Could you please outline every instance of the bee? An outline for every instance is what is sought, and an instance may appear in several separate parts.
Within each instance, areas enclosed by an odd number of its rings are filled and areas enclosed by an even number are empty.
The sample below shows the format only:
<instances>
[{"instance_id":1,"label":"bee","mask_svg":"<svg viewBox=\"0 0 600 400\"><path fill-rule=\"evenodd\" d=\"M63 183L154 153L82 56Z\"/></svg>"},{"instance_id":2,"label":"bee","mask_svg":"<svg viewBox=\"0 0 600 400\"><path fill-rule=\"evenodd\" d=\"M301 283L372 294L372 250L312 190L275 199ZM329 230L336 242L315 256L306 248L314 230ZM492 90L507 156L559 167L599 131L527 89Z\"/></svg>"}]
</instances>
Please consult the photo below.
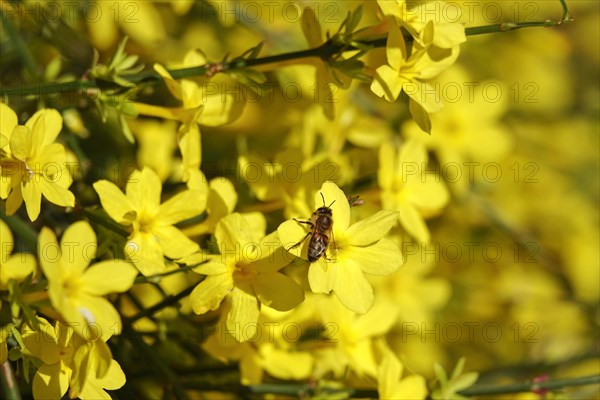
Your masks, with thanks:
<instances>
[{"instance_id":1,"label":"bee","mask_svg":"<svg viewBox=\"0 0 600 400\"><path fill-rule=\"evenodd\" d=\"M323 200L323 206L318 208L315 212L313 212L310 220L306 221L301 221L294 218L295 221L301 224L305 224L311 226L311 231L308 232L303 239L288 249L288 251L302 244L310 234L311 237L308 248L308 261L312 263L317 261L322 255L326 260L331 261L326 254L331 239L335 247L335 242L332 229L333 222L331 206L335 203L335 199L328 207L325 204L324 194L320 193Z\"/></svg>"}]
</instances>

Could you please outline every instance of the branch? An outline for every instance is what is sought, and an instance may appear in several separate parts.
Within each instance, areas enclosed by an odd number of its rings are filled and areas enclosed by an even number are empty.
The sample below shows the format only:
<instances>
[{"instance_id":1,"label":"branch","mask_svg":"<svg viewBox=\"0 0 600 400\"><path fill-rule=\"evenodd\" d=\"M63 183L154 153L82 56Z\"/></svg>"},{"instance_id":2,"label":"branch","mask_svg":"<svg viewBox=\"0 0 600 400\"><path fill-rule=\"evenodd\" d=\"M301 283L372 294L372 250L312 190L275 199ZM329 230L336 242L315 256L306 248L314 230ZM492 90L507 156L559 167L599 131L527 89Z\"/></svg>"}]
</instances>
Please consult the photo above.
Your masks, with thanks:
<instances>
[{"instance_id":1,"label":"branch","mask_svg":"<svg viewBox=\"0 0 600 400\"><path fill-rule=\"evenodd\" d=\"M171 295L167 297L160 302L151 307L148 308L141 311L137 314L132 317L127 319L127 323L131 324L142 318L153 315L155 313L167 307L174 305L182 299L188 296L193 291L197 284L195 284L190 286L181 292L175 295Z\"/></svg>"},{"instance_id":2,"label":"branch","mask_svg":"<svg viewBox=\"0 0 600 400\"><path fill-rule=\"evenodd\" d=\"M510 394L526 392L536 392L542 390L555 390L568 387L588 385L600 384L600 375L591 375L582 377L551 380L535 383L531 382L527 382L503 385L476 385L458 393L464 396L476 396L506 394ZM268 384L263 384L243 386L246 392L252 394L274 394L294 396L309 395L314 395L317 391L314 385L300 384L282 384L270 383ZM351 397L368 397L377 398L378 394L376 389L328 388L324 387L317 390L321 394L339 394L344 393ZM230 392L234 388L229 388Z\"/></svg>"},{"instance_id":3,"label":"branch","mask_svg":"<svg viewBox=\"0 0 600 400\"><path fill-rule=\"evenodd\" d=\"M14 375L10 362L7 359L0 367L0 386L6 400L21 400L21 395L17 383L16 383Z\"/></svg>"},{"instance_id":4,"label":"branch","mask_svg":"<svg viewBox=\"0 0 600 400\"><path fill-rule=\"evenodd\" d=\"M209 76L217 72L225 72L240 69L261 66L306 58L315 57L327 60L333 55L349 51L357 51L356 47L340 43L336 43L330 39L320 46L315 48L252 59L240 59L229 62L212 63L201 66L170 70L168 71L174 79L182 79L192 77ZM21 87L10 87L6 86L0 87L0 96L51 94L70 92L79 92L84 93L88 91L105 90L114 90L121 91L127 89L114 82L91 80L77 81L61 83L50 83ZM510 31L524 28L557 26L572 20L569 14L565 0L560 0L563 10L563 17L557 21L550 20L527 22L505 23L474 27L465 28L465 34L469 36ZM155 84L162 81L161 76L154 71L147 71L126 77L130 82L141 84ZM375 48L386 47L387 37L363 41L361 44ZM405 40L409 42L413 40L412 36L405 36Z\"/></svg>"},{"instance_id":5,"label":"branch","mask_svg":"<svg viewBox=\"0 0 600 400\"><path fill-rule=\"evenodd\" d=\"M600 375L591 375L582 377L551 380L536 383L530 382L519 383L503 385L477 385L460 392L460 394L467 396L489 395L518 393L523 392L536 392L542 390L552 390L561 389L567 387L600 384Z\"/></svg>"}]
</instances>

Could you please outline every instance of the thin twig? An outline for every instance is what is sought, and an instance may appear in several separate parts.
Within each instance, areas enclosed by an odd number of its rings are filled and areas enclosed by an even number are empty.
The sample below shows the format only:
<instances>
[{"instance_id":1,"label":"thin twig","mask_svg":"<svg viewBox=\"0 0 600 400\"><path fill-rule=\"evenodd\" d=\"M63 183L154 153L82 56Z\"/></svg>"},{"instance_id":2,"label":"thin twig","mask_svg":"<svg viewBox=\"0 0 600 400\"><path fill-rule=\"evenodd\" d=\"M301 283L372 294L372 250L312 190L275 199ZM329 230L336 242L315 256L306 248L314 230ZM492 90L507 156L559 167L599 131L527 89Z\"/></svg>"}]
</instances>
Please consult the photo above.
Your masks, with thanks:
<instances>
[{"instance_id":1,"label":"thin twig","mask_svg":"<svg viewBox=\"0 0 600 400\"><path fill-rule=\"evenodd\" d=\"M358 50L353 46L335 42L331 39L315 48L252 59L238 59L230 62L212 63L201 66L170 70L168 71L174 79L179 79L204 76L212 73L215 69L221 72L267 65L281 62L313 57L320 58L326 60L335 54ZM89 90L124 90L129 88L123 88L117 82L86 80L60 83L52 83L22 87L17 85L12 87L6 86L0 87L0 96L47 94L71 92L78 92L85 93ZM571 20L565 1L560 0L563 10L562 20L556 21L548 20L540 21L505 23L465 28L465 34L469 36L510 31L524 28L557 26ZM146 71L141 73L127 76L129 82L154 84L162 81L162 77L154 71ZM370 46L374 48L385 47L387 40L387 36L362 42L361 45ZM406 36L405 40L409 42L413 40L412 36Z\"/></svg>"},{"instance_id":2,"label":"thin twig","mask_svg":"<svg viewBox=\"0 0 600 400\"><path fill-rule=\"evenodd\" d=\"M7 359L0 367L0 385L2 388L2 392L6 400L21 400L21 395L17 383L16 383L14 375L10 362Z\"/></svg>"}]
</instances>

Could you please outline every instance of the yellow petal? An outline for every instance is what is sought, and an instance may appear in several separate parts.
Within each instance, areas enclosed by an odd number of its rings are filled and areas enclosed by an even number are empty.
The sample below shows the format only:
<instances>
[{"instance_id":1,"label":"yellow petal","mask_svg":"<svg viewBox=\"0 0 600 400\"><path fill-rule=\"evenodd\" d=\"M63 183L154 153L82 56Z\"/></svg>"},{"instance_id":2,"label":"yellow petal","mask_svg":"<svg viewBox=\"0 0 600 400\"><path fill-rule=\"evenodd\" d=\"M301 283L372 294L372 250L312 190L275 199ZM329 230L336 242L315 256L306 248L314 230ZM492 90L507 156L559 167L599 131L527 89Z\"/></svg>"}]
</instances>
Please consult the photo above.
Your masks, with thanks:
<instances>
[{"instance_id":1,"label":"yellow petal","mask_svg":"<svg viewBox=\"0 0 600 400\"><path fill-rule=\"evenodd\" d=\"M179 222L199 215L204 211L206 203L206 195L203 195L200 191L194 190L186 190L172 197L167 201L160 205L157 217L161 224L168 225L172 225Z\"/></svg>"},{"instance_id":2,"label":"yellow petal","mask_svg":"<svg viewBox=\"0 0 600 400\"><path fill-rule=\"evenodd\" d=\"M61 349L59 345L57 345L56 329L43 318L38 318L39 330L34 331L29 328L24 328L22 338L27 351L35 357L40 358L44 364L54 364L59 362Z\"/></svg>"},{"instance_id":3,"label":"yellow petal","mask_svg":"<svg viewBox=\"0 0 600 400\"><path fill-rule=\"evenodd\" d=\"M152 216L156 213L161 201L162 184L157 174L151 169L145 166L140 173L140 171L134 171L129 178L126 188L126 194L131 203L138 212L146 212Z\"/></svg>"},{"instance_id":4,"label":"yellow petal","mask_svg":"<svg viewBox=\"0 0 600 400\"><path fill-rule=\"evenodd\" d=\"M431 84L413 80L403 82L402 89L403 91L429 114L438 112L444 107L435 89Z\"/></svg>"},{"instance_id":5,"label":"yellow petal","mask_svg":"<svg viewBox=\"0 0 600 400\"><path fill-rule=\"evenodd\" d=\"M350 310L360 314L366 313L371 307L373 303L373 292L372 288L359 267L356 263L346 263L341 267L344 271L340 271L337 275L333 286L333 290L342 304Z\"/></svg>"},{"instance_id":6,"label":"yellow petal","mask_svg":"<svg viewBox=\"0 0 600 400\"><path fill-rule=\"evenodd\" d=\"M431 135L432 123L429 114L422 104L417 101L413 98L409 98L409 111L414 121L419 127L423 131Z\"/></svg>"},{"instance_id":7,"label":"yellow petal","mask_svg":"<svg viewBox=\"0 0 600 400\"><path fill-rule=\"evenodd\" d=\"M384 16L393 16L399 19L406 19L406 15L402 13L404 5L398 4L398 2L393 0L377 0L377 3L381 10Z\"/></svg>"},{"instance_id":8,"label":"yellow petal","mask_svg":"<svg viewBox=\"0 0 600 400\"><path fill-rule=\"evenodd\" d=\"M200 168L201 158L201 144L200 131L198 127L195 123L187 124L181 127L178 133L178 143L182 156L184 167L187 169L196 169Z\"/></svg>"},{"instance_id":9,"label":"yellow petal","mask_svg":"<svg viewBox=\"0 0 600 400\"><path fill-rule=\"evenodd\" d=\"M280 379L301 380L308 378L313 368L313 358L309 353L303 352L287 351L274 348L274 346L263 345L259 348L264 362L263 366L268 373L273 376Z\"/></svg>"},{"instance_id":10,"label":"yellow petal","mask_svg":"<svg viewBox=\"0 0 600 400\"><path fill-rule=\"evenodd\" d=\"M81 283L85 292L92 295L102 296L111 293L121 293L127 291L133 284L138 271L129 263L123 260L114 259L109 261L104 261L94 264L87 269L83 275Z\"/></svg>"},{"instance_id":11,"label":"yellow petal","mask_svg":"<svg viewBox=\"0 0 600 400\"><path fill-rule=\"evenodd\" d=\"M71 375L71 368L62 368L61 362L49 365L42 365L38 370L34 377L32 385L34 399L61 399L67 391Z\"/></svg>"},{"instance_id":12,"label":"yellow petal","mask_svg":"<svg viewBox=\"0 0 600 400\"><path fill-rule=\"evenodd\" d=\"M304 291L301 286L297 284L294 280L278 272L259 273L252 283L255 293L262 304L280 311L288 311L300 304L304 299Z\"/></svg>"},{"instance_id":13,"label":"yellow petal","mask_svg":"<svg viewBox=\"0 0 600 400\"><path fill-rule=\"evenodd\" d=\"M317 293L329 293L333 290L338 274L338 266L331 263L327 263L320 259L316 263L312 263L309 268L308 277L309 284L312 292Z\"/></svg>"},{"instance_id":14,"label":"yellow petal","mask_svg":"<svg viewBox=\"0 0 600 400\"><path fill-rule=\"evenodd\" d=\"M85 294L80 297L79 301L79 305L77 310L80 316L79 321L79 325L72 326L85 340L95 340L100 336L104 342L109 339L112 335L120 333L122 328L120 315L110 302L102 297L92 296Z\"/></svg>"},{"instance_id":15,"label":"yellow petal","mask_svg":"<svg viewBox=\"0 0 600 400\"><path fill-rule=\"evenodd\" d=\"M18 119L16 114L9 106L5 104L0 102L0 134L4 136L9 140L14 128L18 125Z\"/></svg>"},{"instance_id":16,"label":"yellow petal","mask_svg":"<svg viewBox=\"0 0 600 400\"><path fill-rule=\"evenodd\" d=\"M2 134L0 134L0 149L2 149L9 145L10 143L10 139L6 136Z\"/></svg>"},{"instance_id":17,"label":"yellow petal","mask_svg":"<svg viewBox=\"0 0 600 400\"><path fill-rule=\"evenodd\" d=\"M412 236L420 242L420 244L427 244L430 240L430 234L423 218L417 209L413 206L409 204L401 204L398 208L400 222L403 228Z\"/></svg>"},{"instance_id":18,"label":"yellow petal","mask_svg":"<svg viewBox=\"0 0 600 400\"><path fill-rule=\"evenodd\" d=\"M203 314L209 311L218 309L223 299L233 288L233 281L230 274L224 274L209 276L206 278L196 286L190 296L193 310L197 314Z\"/></svg>"},{"instance_id":19,"label":"yellow petal","mask_svg":"<svg viewBox=\"0 0 600 400\"><path fill-rule=\"evenodd\" d=\"M236 120L243 113L245 102L245 98L242 92L236 92L237 88L235 85L234 88L227 89L228 91L217 94L201 94L202 103L204 107L197 121L200 125L215 127L224 125Z\"/></svg>"},{"instance_id":20,"label":"yellow petal","mask_svg":"<svg viewBox=\"0 0 600 400\"><path fill-rule=\"evenodd\" d=\"M438 47L447 48L451 48L457 46L462 43L466 42L465 28L462 24L458 23L441 23L439 24L434 24L434 35L433 44Z\"/></svg>"},{"instance_id":21,"label":"yellow petal","mask_svg":"<svg viewBox=\"0 0 600 400\"><path fill-rule=\"evenodd\" d=\"M306 227L302 224L294 220L288 220L278 226L277 231L283 247L287 251L297 257L307 259L307 251L309 240L307 234L310 228Z\"/></svg>"},{"instance_id":22,"label":"yellow petal","mask_svg":"<svg viewBox=\"0 0 600 400\"><path fill-rule=\"evenodd\" d=\"M164 272L165 265L162 248L158 240L153 234L138 232L126 243L125 252L128 258L144 276L148 276L159 273Z\"/></svg>"},{"instance_id":23,"label":"yellow petal","mask_svg":"<svg viewBox=\"0 0 600 400\"><path fill-rule=\"evenodd\" d=\"M159 48L160 43L165 41L166 35L165 29L161 12L154 4L141 1L133 4L135 4L135 15L131 15L131 21L128 21L126 16L120 21L119 26L125 33L125 35L131 37L135 43L140 43L145 48ZM113 9L107 6L108 9L105 9L107 18L111 18L109 14ZM121 10L125 13L126 7L123 5Z\"/></svg>"},{"instance_id":24,"label":"yellow petal","mask_svg":"<svg viewBox=\"0 0 600 400\"><path fill-rule=\"evenodd\" d=\"M367 246L383 238L396 223L398 220L398 214L396 211L382 210L375 214L354 224L347 229L345 235L348 239L349 243L354 246Z\"/></svg>"},{"instance_id":25,"label":"yellow petal","mask_svg":"<svg viewBox=\"0 0 600 400\"><path fill-rule=\"evenodd\" d=\"M209 256L209 260L205 263L196 268L194 268L194 272L204 275L216 275L225 273L230 271L226 264L223 263L221 255L216 255L214 256Z\"/></svg>"},{"instance_id":26,"label":"yellow petal","mask_svg":"<svg viewBox=\"0 0 600 400\"><path fill-rule=\"evenodd\" d=\"M43 109L38 111L27 121L26 126L33 130L39 119L43 121L43 125L38 125L41 129L43 126L43 134L39 136L42 140L38 145L41 147L48 145L54 142L62 129L63 121L61 114L56 109Z\"/></svg>"},{"instance_id":27,"label":"yellow petal","mask_svg":"<svg viewBox=\"0 0 600 400\"><path fill-rule=\"evenodd\" d=\"M39 184L33 179L22 186L22 191L23 201L25 202L28 216L31 221L35 221L38 217L40 213L41 201L41 188Z\"/></svg>"},{"instance_id":28,"label":"yellow petal","mask_svg":"<svg viewBox=\"0 0 600 400\"><path fill-rule=\"evenodd\" d=\"M344 231L348 228L350 221L350 207L346 196L342 190L334 183L329 181L322 184L321 190L315 193L315 208L326 206L331 208L333 215L333 226L334 236L340 238L344 237Z\"/></svg>"},{"instance_id":29,"label":"yellow petal","mask_svg":"<svg viewBox=\"0 0 600 400\"><path fill-rule=\"evenodd\" d=\"M321 27L313 9L310 7L305 7L302 14L302 19L301 24L303 33L308 43L311 48L319 46L322 42L322 36Z\"/></svg>"},{"instance_id":30,"label":"yellow petal","mask_svg":"<svg viewBox=\"0 0 600 400\"><path fill-rule=\"evenodd\" d=\"M60 243L62 256L61 261L62 268L70 270L73 273L78 275L82 274L84 270L96 256L97 246L96 235L87 221L78 221L67 228L62 237Z\"/></svg>"},{"instance_id":31,"label":"yellow petal","mask_svg":"<svg viewBox=\"0 0 600 400\"><path fill-rule=\"evenodd\" d=\"M11 231L7 224L2 220L0 220L0 261L4 262L8 257L11 253L14 247L14 239Z\"/></svg>"},{"instance_id":32,"label":"yellow petal","mask_svg":"<svg viewBox=\"0 0 600 400\"><path fill-rule=\"evenodd\" d=\"M164 255L172 259L178 259L185 256L200 250L198 244L194 242L186 236L178 229L173 226L163 226L161 227L155 227L152 232L156 238L163 251Z\"/></svg>"},{"instance_id":33,"label":"yellow petal","mask_svg":"<svg viewBox=\"0 0 600 400\"><path fill-rule=\"evenodd\" d=\"M23 202L22 187L19 181L15 179L10 183L16 183L9 195L6 202L6 214L11 215L15 213L19 209Z\"/></svg>"},{"instance_id":34,"label":"yellow petal","mask_svg":"<svg viewBox=\"0 0 600 400\"><path fill-rule=\"evenodd\" d=\"M390 102L394 102L401 93L403 80L399 79L398 72L389 66L387 65L382 65L377 69L370 88L373 93L379 97L383 97Z\"/></svg>"},{"instance_id":35,"label":"yellow petal","mask_svg":"<svg viewBox=\"0 0 600 400\"><path fill-rule=\"evenodd\" d=\"M258 301L256 297L236 287L231 291L231 308L227 316L226 326L229 332L240 342L252 339L256 333L258 324L259 310Z\"/></svg>"},{"instance_id":36,"label":"yellow petal","mask_svg":"<svg viewBox=\"0 0 600 400\"><path fill-rule=\"evenodd\" d=\"M424 143L419 138L413 137L404 142L404 143L400 149L399 156L399 161L396 167L396 174L403 176L407 176L407 171L415 173L409 176L416 176L420 178L420 172L426 167L427 159L427 152Z\"/></svg>"},{"instance_id":37,"label":"yellow petal","mask_svg":"<svg viewBox=\"0 0 600 400\"><path fill-rule=\"evenodd\" d=\"M75 204L75 198L73 193L57 184L49 181L45 179L40 179L40 188L41 192L48 201L57 205L67 207L73 207Z\"/></svg>"},{"instance_id":38,"label":"yellow petal","mask_svg":"<svg viewBox=\"0 0 600 400\"><path fill-rule=\"evenodd\" d=\"M10 278L16 281L21 281L30 274L34 274L36 270L36 262L35 258L32 254L22 253L17 253L2 263L0 270L0 286L7 283Z\"/></svg>"},{"instance_id":39,"label":"yellow petal","mask_svg":"<svg viewBox=\"0 0 600 400\"><path fill-rule=\"evenodd\" d=\"M109 390L114 390L118 389L124 385L126 381L125 375L117 361L111 360L107 373L103 377L98 379L98 381L102 388Z\"/></svg>"},{"instance_id":40,"label":"yellow petal","mask_svg":"<svg viewBox=\"0 0 600 400\"><path fill-rule=\"evenodd\" d=\"M384 276L394 272L402 265L402 255L400 250L394 242L386 238L382 238L377 242L369 246L360 247L356 246L351 246L345 250L344 256L349 259L347 262L355 263L363 272L372 275Z\"/></svg>"},{"instance_id":41,"label":"yellow petal","mask_svg":"<svg viewBox=\"0 0 600 400\"><path fill-rule=\"evenodd\" d=\"M238 257L242 255L242 250L249 250L249 246L258 246L265 232L260 230L262 227L248 224L247 219L242 215L238 213L233 213L221 219L216 228L215 234L220 251L222 255L229 255Z\"/></svg>"},{"instance_id":42,"label":"yellow petal","mask_svg":"<svg viewBox=\"0 0 600 400\"><path fill-rule=\"evenodd\" d=\"M210 190L207 207L209 213L223 216L232 212L237 204L237 193L231 181L226 178L222 177L212 179L209 184Z\"/></svg>"},{"instance_id":43,"label":"yellow petal","mask_svg":"<svg viewBox=\"0 0 600 400\"><path fill-rule=\"evenodd\" d=\"M409 399L422 400L427 398L428 393L426 381L424 377L417 375L411 375L402 380L396 384L396 386L390 394L389 397L391 399L404 398Z\"/></svg>"},{"instance_id":44,"label":"yellow petal","mask_svg":"<svg viewBox=\"0 0 600 400\"><path fill-rule=\"evenodd\" d=\"M128 223L130 222L123 217L128 213L135 209L130 201L116 185L106 180L101 180L94 183L93 186L95 190L98 194L103 208L113 220L119 223Z\"/></svg>"},{"instance_id":45,"label":"yellow petal","mask_svg":"<svg viewBox=\"0 0 600 400\"><path fill-rule=\"evenodd\" d=\"M374 303L374 305L366 314L358 316L353 323L353 329L355 330L356 334L355 338L358 340L373 337L383 336L389 332L391 328L395 325L397 320L398 308L397 304L391 301L381 300Z\"/></svg>"},{"instance_id":46,"label":"yellow petal","mask_svg":"<svg viewBox=\"0 0 600 400\"><path fill-rule=\"evenodd\" d=\"M23 161L27 159L31 153L32 143L32 135L29 127L25 126L16 126L13 131L10 137L10 149L13 156L18 159Z\"/></svg>"},{"instance_id":47,"label":"yellow petal","mask_svg":"<svg viewBox=\"0 0 600 400\"><path fill-rule=\"evenodd\" d=\"M403 34L395 20L391 18L389 26L390 32L388 36L386 47L386 52L388 63L394 71L399 71L407 58L407 52L405 40Z\"/></svg>"},{"instance_id":48,"label":"yellow petal","mask_svg":"<svg viewBox=\"0 0 600 400\"><path fill-rule=\"evenodd\" d=\"M59 278L59 263L61 256L60 248L55 235L53 231L46 227L42 227L38 240L38 256L40 264L45 276L49 279L55 279Z\"/></svg>"},{"instance_id":49,"label":"yellow petal","mask_svg":"<svg viewBox=\"0 0 600 400\"><path fill-rule=\"evenodd\" d=\"M421 210L432 212L438 211L448 203L449 199L449 192L439 176L431 175L421 176L419 180L406 186L406 198L409 202L417 206Z\"/></svg>"},{"instance_id":50,"label":"yellow petal","mask_svg":"<svg viewBox=\"0 0 600 400\"><path fill-rule=\"evenodd\" d=\"M391 398L402 375L403 366L396 356L388 348L379 367L378 374L378 391L381 399Z\"/></svg>"}]
</instances>

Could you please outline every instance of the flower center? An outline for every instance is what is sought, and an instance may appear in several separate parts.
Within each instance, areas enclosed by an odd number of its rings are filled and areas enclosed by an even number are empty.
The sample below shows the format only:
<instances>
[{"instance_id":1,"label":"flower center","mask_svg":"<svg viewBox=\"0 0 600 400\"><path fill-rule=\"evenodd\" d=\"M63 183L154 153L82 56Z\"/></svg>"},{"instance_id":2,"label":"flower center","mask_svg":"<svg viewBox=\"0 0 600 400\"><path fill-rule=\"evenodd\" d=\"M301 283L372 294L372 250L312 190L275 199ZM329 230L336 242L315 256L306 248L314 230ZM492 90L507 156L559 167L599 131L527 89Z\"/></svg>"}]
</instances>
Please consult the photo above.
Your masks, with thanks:
<instances>
[{"instance_id":1,"label":"flower center","mask_svg":"<svg viewBox=\"0 0 600 400\"><path fill-rule=\"evenodd\" d=\"M255 267L250 264L245 263L241 262L235 263L235 269L233 273L234 280L238 281L250 281L254 279L258 274Z\"/></svg>"},{"instance_id":2,"label":"flower center","mask_svg":"<svg viewBox=\"0 0 600 400\"><path fill-rule=\"evenodd\" d=\"M139 226L139 230L144 233L148 233L152 232L154 223L154 217L148 213L142 211L139 216L138 219Z\"/></svg>"},{"instance_id":3,"label":"flower center","mask_svg":"<svg viewBox=\"0 0 600 400\"><path fill-rule=\"evenodd\" d=\"M74 277L68 277L62 281L62 286L63 290L67 297L71 298L79 298L81 293L81 287L80 280Z\"/></svg>"}]
</instances>

